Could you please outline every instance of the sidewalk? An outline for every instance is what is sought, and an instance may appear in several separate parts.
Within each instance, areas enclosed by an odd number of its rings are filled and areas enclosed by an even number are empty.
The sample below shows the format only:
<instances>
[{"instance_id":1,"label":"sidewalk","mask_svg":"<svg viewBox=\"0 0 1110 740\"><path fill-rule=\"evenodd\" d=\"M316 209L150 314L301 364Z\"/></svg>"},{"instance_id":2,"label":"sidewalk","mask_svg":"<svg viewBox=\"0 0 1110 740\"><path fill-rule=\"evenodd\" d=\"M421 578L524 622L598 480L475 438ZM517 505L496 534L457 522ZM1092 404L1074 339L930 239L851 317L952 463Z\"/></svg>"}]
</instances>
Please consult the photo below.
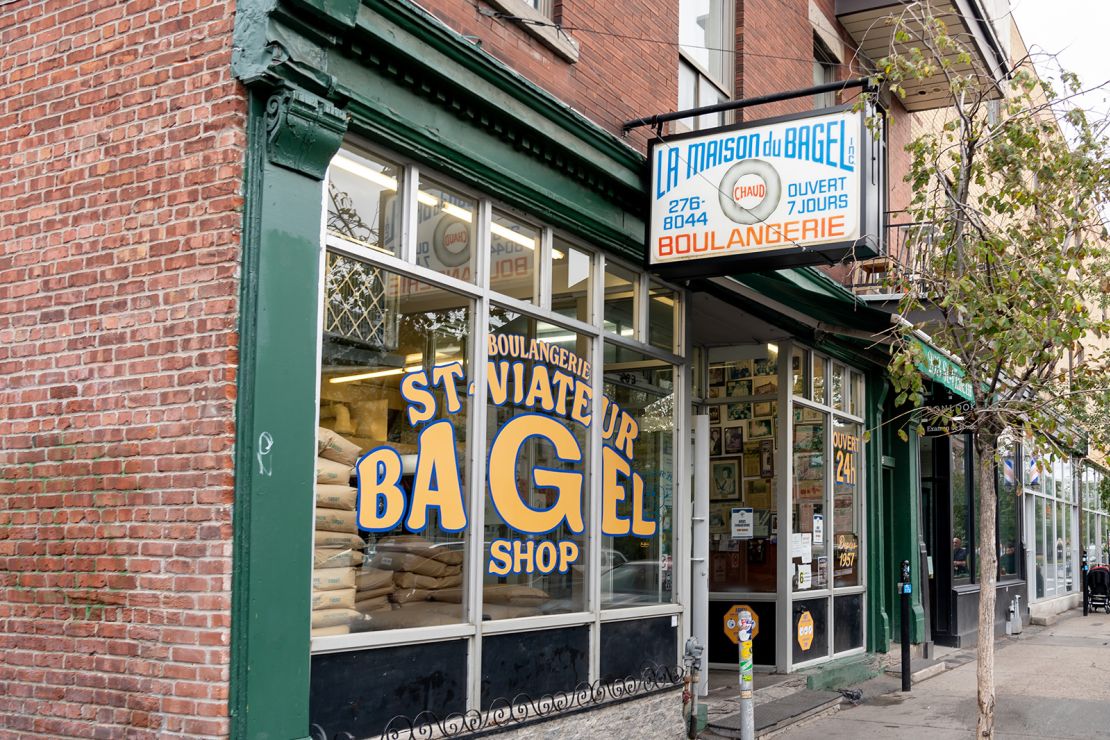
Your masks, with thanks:
<instances>
[{"instance_id":1,"label":"sidewalk","mask_svg":"<svg viewBox=\"0 0 1110 740\"><path fill-rule=\"evenodd\" d=\"M1057 624L1047 627L1027 627L1021 636L1002 638L995 646L996 738L1075 738L1110 737L1110 615L1093 613L1085 619L1079 609L1062 616ZM968 661L935 677L914 685L912 693L902 695L898 679L886 676L864 684L864 702L855 707L845 704L841 710L776 736L796 740L824 740L828 738L924 738L942 740L973 737L976 718L976 667L973 650L959 657Z\"/></svg>"}]
</instances>

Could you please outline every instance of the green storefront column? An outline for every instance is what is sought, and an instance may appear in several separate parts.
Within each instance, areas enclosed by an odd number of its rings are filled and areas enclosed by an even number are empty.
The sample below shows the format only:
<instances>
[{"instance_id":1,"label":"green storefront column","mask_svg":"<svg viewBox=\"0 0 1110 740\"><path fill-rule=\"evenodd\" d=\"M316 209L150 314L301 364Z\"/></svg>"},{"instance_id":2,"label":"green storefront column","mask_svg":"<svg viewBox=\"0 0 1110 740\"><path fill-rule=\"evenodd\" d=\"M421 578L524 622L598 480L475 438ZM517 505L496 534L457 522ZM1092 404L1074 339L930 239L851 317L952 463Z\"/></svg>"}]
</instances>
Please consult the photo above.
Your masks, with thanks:
<instances>
[{"instance_id":1,"label":"green storefront column","mask_svg":"<svg viewBox=\"0 0 1110 740\"><path fill-rule=\"evenodd\" d=\"M311 527L315 440L321 216L324 174L346 128L346 116L331 104L300 91L283 88L265 98L252 96L248 126L248 153L242 249L242 276L237 419L230 711L233 738L287 738L307 736L310 659Z\"/></svg>"},{"instance_id":2,"label":"green storefront column","mask_svg":"<svg viewBox=\"0 0 1110 740\"><path fill-rule=\"evenodd\" d=\"M925 616L922 604L922 588L927 588L927 574L921 574L919 543L922 537L919 445L920 439L916 430L916 421L912 421L904 427L909 439L902 441L899 435L893 434L889 453L895 460L893 481L894 487L893 504L890 519L892 526L891 551L896 562L890 566L900 565L902 560L909 560L911 567L912 590L911 609L912 623L910 627L911 639L914 643L930 639L925 633ZM892 638L900 635L901 624L900 607L892 602L890 613L892 617ZM888 572L886 587L892 594L900 577L899 571Z\"/></svg>"},{"instance_id":3,"label":"green storefront column","mask_svg":"<svg viewBox=\"0 0 1110 740\"><path fill-rule=\"evenodd\" d=\"M884 554L887 550L884 506L882 458L886 453L884 446L884 436L881 432L883 421L883 410L890 387L882 374L877 372L870 372L867 376L867 389L866 428L874 430L867 445L868 452L865 457L867 489L867 513L868 595L867 599L868 619L867 652L887 652L891 638L891 624L889 619L891 595L887 585L891 568Z\"/></svg>"}]
</instances>

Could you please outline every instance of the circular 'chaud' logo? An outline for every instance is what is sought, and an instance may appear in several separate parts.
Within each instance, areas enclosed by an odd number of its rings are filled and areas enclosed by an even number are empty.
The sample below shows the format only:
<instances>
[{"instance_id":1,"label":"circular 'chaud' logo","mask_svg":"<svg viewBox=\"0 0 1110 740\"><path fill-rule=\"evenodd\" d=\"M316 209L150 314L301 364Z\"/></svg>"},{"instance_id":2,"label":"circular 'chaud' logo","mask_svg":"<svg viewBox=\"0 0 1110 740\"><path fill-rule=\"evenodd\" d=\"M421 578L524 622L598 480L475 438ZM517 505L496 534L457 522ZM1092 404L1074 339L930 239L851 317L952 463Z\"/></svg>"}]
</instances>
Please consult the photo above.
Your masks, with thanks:
<instances>
[{"instance_id":1,"label":"circular 'chaud' logo","mask_svg":"<svg viewBox=\"0 0 1110 740\"><path fill-rule=\"evenodd\" d=\"M746 159L732 166L724 175L719 185L719 199L722 210L727 217L739 224L753 224L765 221L775 210L781 198L781 181L775 168L768 162L756 159Z\"/></svg>"},{"instance_id":2,"label":"circular 'chaud' logo","mask_svg":"<svg viewBox=\"0 0 1110 740\"><path fill-rule=\"evenodd\" d=\"M433 249L437 258L445 267L455 267L469 262L470 226L464 222L449 216L443 216L436 227L433 239Z\"/></svg>"}]
</instances>

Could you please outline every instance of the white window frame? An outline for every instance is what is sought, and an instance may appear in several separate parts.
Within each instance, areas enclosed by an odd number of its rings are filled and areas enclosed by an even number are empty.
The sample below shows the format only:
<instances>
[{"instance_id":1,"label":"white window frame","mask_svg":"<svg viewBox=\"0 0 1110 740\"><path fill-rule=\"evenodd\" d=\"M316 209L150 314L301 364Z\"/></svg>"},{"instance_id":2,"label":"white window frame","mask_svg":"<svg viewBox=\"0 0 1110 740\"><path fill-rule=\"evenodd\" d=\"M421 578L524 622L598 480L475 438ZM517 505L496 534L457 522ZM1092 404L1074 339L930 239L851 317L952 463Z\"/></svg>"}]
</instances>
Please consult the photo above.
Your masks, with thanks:
<instances>
[{"instance_id":1,"label":"white window frame","mask_svg":"<svg viewBox=\"0 0 1110 740\"><path fill-rule=\"evenodd\" d=\"M481 621L484 542L472 533L484 531L486 475L485 437L487 402L473 402L468 410L468 440L481 440L483 444L471 444L467 468L468 514L464 587L464 619L457 624L387 630L311 638L312 655L388 646L420 644L460 639L468 640L468 709L480 709L481 658L482 636L586 625L590 627L589 681L599 679L601 625L610 622L670 616L678 630L678 652L689 632L689 475L689 454L683 441L689 433L689 367L685 358L686 291L547 225L542 220L498 202L436 171L433 179L476 200L475 281L470 283L416 264L416 196L421 168L404 158L350 136L341 150L366 156L385 158L404 167L402 190L401 257L386 253L326 232L327 188L321 202L320 280L316 289L322 297L327 252L348 256L399 275L432 284L472 301L473 336L488 336L491 303L589 337L595 419L601 418L601 390L604 384L604 343L612 343L674 366L675 422L671 529L672 577L671 602L615 609L601 609L600 546L602 440L600 424L590 426L590 467L585 493L590 504L585 611L489 621ZM527 303L489 289L489 225L493 207L540 228L543 236L536 264L536 303ZM553 311L550 273L552 241L555 237L591 256L589 323ZM630 338L603 330L605 265L613 263L636 274L635 330ZM653 283L674 291L674 352L649 345L647 297ZM487 360L486 342L471 342L469 367L484 368ZM485 373L473 373L474 399L487 398ZM320 349L317 345L316 405L319 406Z\"/></svg>"}]
</instances>

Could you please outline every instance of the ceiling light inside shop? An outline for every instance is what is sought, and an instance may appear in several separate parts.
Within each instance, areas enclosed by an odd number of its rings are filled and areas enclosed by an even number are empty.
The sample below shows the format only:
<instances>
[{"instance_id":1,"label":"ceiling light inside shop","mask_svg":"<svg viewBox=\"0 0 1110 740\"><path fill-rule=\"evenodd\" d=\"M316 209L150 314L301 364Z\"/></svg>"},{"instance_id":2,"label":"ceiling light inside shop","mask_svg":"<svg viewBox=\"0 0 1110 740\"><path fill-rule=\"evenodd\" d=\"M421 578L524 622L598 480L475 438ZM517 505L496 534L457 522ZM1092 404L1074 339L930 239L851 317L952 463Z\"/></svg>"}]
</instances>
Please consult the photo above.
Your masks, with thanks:
<instances>
[{"instance_id":1,"label":"ceiling light inside shop","mask_svg":"<svg viewBox=\"0 0 1110 740\"><path fill-rule=\"evenodd\" d=\"M402 368L390 368L388 369L331 378L328 383L334 384L338 384L370 379L393 376L420 369L419 365L415 366L409 366Z\"/></svg>"},{"instance_id":2,"label":"ceiling light inside shop","mask_svg":"<svg viewBox=\"0 0 1110 740\"><path fill-rule=\"evenodd\" d=\"M346 158L341 154L337 154L330 163L335 167L375 183L384 188L393 191L397 191L397 183L396 179L357 162Z\"/></svg>"},{"instance_id":3,"label":"ceiling light inside shop","mask_svg":"<svg viewBox=\"0 0 1110 740\"><path fill-rule=\"evenodd\" d=\"M493 234L519 245L534 250L536 246L536 239L514 231L500 224L493 222L490 227Z\"/></svg>"},{"instance_id":4,"label":"ceiling light inside shop","mask_svg":"<svg viewBox=\"0 0 1110 740\"><path fill-rule=\"evenodd\" d=\"M765 346L767 347L768 360L773 361L777 360L779 352L779 348L777 344L769 343Z\"/></svg>"}]
</instances>

